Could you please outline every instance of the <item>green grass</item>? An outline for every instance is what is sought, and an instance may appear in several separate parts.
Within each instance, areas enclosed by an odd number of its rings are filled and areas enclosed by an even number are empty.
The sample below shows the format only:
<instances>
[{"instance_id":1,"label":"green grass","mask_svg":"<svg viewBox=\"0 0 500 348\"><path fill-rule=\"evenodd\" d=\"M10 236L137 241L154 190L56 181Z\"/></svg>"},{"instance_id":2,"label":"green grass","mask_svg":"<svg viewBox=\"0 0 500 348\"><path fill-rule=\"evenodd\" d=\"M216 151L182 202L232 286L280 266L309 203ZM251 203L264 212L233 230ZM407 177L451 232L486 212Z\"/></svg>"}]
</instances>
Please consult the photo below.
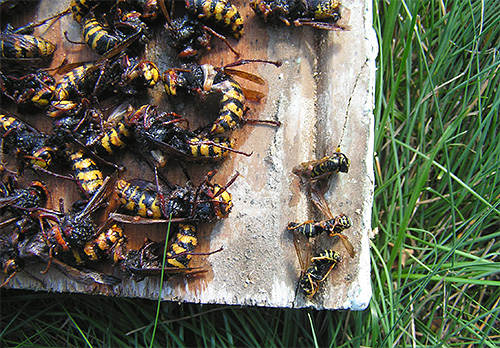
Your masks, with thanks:
<instances>
[{"instance_id":1,"label":"green grass","mask_svg":"<svg viewBox=\"0 0 500 348\"><path fill-rule=\"evenodd\" d=\"M77 295L67 295L1 290L1 346L276 346L381 347L396 346L495 347L500 345L499 299L500 295L499 263L500 245L500 88L500 26L498 16L500 5L498 0L472 1L427 1L374 2L374 23L380 45L377 74L375 116L376 186L372 225L379 232L371 242L373 300L364 312L298 310L263 308L245 308L187 304L160 303L157 326L155 322L158 303L154 301Z\"/></svg>"}]
</instances>

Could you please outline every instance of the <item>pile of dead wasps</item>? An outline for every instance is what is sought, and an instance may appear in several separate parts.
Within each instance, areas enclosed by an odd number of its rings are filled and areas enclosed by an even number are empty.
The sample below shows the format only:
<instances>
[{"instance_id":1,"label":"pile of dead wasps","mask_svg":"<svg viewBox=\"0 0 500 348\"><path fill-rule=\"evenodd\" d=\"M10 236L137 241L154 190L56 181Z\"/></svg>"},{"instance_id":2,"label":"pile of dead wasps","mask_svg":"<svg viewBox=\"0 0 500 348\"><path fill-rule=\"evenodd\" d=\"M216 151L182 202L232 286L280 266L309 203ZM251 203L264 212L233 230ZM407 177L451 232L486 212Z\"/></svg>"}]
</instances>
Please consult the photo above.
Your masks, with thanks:
<instances>
[{"instance_id":1,"label":"pile of dead wasps","mask_svg":"<svg viewBox=\"0 0 500 348\"><path fill-rule=\"evenodd\" d=\"M237 8L226 0L188 0L181 2L162 0L118 0L114 1L72 0L67 10L44 20L18 28L6 27L1 34L1 70L2 104L18 105L20 110L45 109L53 131L42 132L3 109L0 116L2 149L0 195L1 232L0 239L0 260L5 279L0 287L5 285L29 262L45 262L48 271L52 266L73 280L87 284L116 285L121 278L97 272L95 266L111 260L123 274L136 280L161 273L162 268L168 274L194 274L206 272L203 268L189 266L193 256L210 254L221 250L196 254L197 224L227 217L232 207L232 196L227 190L237 177L237 172L224 184L214 183L215 170L209 171L198 186L191 182L186 171L187 183L183 186L170 183L159 171L168 161L210 163L220 161L232 153L248 155L235 149L236 139L226 135L249 120L245 119L245 98L260 100L264 96L260 92L243 89L233 75L264 85L262 77L233 68L253 62L280 66L279 62L260 60L239 60L223 67L195 63L202 53L210 49L212 37L220 38L234 54L239 55L225 37L215 31L213 27L232 35L236 41L243 35L243 21ZM319 29L344 29L335 24L340 18L339 3L335 1L286 1L252 0L249 6L264 20L312 26ZM82 27L83 43L65 34L65 39L75 45L86 44L101 57L95 62L64 62L55 69L47 69L56 48L50 41L32 35L36 28L58 20L68 14ZM215 121L194 130L190 129L188 118L173 112L159 111L154 105L137 102L147 100L147 90L162 82L167 95L172 98L216 95L219 103ZM168 69L162 74L154 63L140 58L154 28L166 27L170 45L184 63L179 67ZM47 208L51 190L40 181L26 182L22 176L27 170L76 183L82 197L67 210L61 202L59 211ZM146 240L140 249L129 249L123 229L124 224L170 223L170 243ZM339 233L350 226L350 219L343 215L322 222L290 223L288 229L311 238L324 231L340 236L351 253L352 245ZM305 269L300 284L306 295L311 296L339 258L326 252L310 260L314 265ZM121 178L124 167L114 162L115 154L128 150L146 160L155 174L156 182ZM329 160L314 161L297 170L307 186L323 174L347 171L349 163L345 155L337 153ZM119 199L118 211L102 213L112 194ZM5 13L24 2L2 1L2 12ZM326 206L322 194L313 188L315 203ZM129 103L113 103L119 99L134 99ZM18 166L7 166L7 158ZM267 122L279 127L275 121L250 121Z\"/></svg>"}]
</instances>

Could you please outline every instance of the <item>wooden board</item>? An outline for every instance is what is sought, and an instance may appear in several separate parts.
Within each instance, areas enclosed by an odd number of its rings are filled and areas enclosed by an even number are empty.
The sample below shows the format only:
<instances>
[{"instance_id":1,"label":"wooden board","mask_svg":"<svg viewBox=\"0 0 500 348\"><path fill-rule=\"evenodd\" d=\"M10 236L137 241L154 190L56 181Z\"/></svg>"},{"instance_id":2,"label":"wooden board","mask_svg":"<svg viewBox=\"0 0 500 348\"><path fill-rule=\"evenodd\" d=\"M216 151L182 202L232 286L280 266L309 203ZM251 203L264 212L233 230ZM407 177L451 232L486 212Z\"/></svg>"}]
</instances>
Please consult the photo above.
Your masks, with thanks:
<instances>
[{"instance_id":1,"label":"wooden board","mask_svg":"<svg viewBox=\"0 0 500 348\"><path fill-rule=\"evenodd\" d=\"M350 0L343 3L343 21L350 29L345 31L321 31L310 28L298 28L281 25L267 25L253 13L246 1L232 1L244 18L245 34L239 42L228 38L243 58L279 60L284 64L279 68L263 64L250 64L241 69L261 75L268 83L263 87L242 82L246 86L266 93L267 97L259 103L249 101L250 117L281 122L281 127L248 124L231 134L237 139L237 150L252 153L250 157L234 154L220 164L185 165L195 184L199 183L209 170L219 169L214 181L224 184L237 170L241 175L229 189L233 197L234 206L228 219L200 225L198 252L205 252L223 247L223 251L210 256L197 258L193 265L207 267L209 273L194 277L176 276L163 283L161 299L178 301L280 307L350 308L360 310L367 306L371 297L368 235L371 231L371 214L374 183L372 162L373 146L373 106L376 42L371 24L371 2ZM356 257L350 258L340 242L322 236L313 243L315 250L330 248L340 252L343 260L320 287L318 294L310 300L297 290L300 269L290 232L286 228L288 222L324 219L300 188L298 179L291 171L297 164L333 153L339 144L351 161L350 173L332 176L326 198L334 214L344 213L351 217L354 226L344 232L355 247ZM46 265L30 265L28 271L45 281L45 287L23 272L10 281L9 287L39 290L79 292L157 299L159 295L159 279L150 278L138 283L126 278L118 286L87 286L67 280L54 269L43 275L38 274ZM40 28L36 33L58 44L52 65L57 66L65 57L71 62L98 59L86 46L71 44L64 39L64 30L72 38L78 38L81 33L79 26L69 15L49 27ZM174 111L188 116L193 127L207 122L203 115L205 105L174 102L166 97L162 85L157 85L144 103L156 104L161 111ZM166 43L166 31L160 26L153 30L153 38L146 48L144 57L156 63L160 70L180 66ZM131 248L138 248L146 237L159 241L165 237L165 225L142 227L126 225L125 230ZM137 156L126 154L115 159L128 168L120 177L154 180L153 172ZM60 197L70 203L79 198L75 185L43 176L43 180L52 188L51 206L57 206ZM202 57L202 62L220 66L235 61L236 57L222 43L212 39L213 49ZM40 20L66 8L66 3L43 0L36 10ZM173 182L184 186L186 180L178 165L173 163L163 172ZM44 130L50 128L41 111L39 119L22 115ZM111 268L110 272L119 275L119 270Z\"/></svg>"}]
</instances>

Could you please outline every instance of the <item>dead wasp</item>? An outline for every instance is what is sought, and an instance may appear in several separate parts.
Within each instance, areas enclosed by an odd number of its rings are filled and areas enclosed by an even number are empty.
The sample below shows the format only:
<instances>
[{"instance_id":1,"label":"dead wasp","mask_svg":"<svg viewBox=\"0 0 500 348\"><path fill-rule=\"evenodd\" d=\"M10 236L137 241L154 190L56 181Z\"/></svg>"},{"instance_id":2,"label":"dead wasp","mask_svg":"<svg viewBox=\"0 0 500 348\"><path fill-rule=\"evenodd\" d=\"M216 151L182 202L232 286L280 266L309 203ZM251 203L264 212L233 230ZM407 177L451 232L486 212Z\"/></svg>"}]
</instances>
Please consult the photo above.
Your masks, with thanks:
<instances>
[{"instance_id":1,"label":"dead wasp","mask_svg":"<svg viewBox=\"0 0 500 348\"><path fill-rule=\"evenodd\" d=\"M326 178L333 174L336 174L340 172L347 173L350 166L350 162L346 155L340 152L340 147L335 151L332 156L326 156L321 159L302 163L292 169L293 173L300 177L303 183L307 183Z\"/></svg>"},{"instance_id":2,"label":"dead wasp","mask_svg":"<svg viewBox=\"0 0 500 348\"><path fill-rule=\"evenodd\" d=\"M209 94L217 93L221 95L218 117L210 129L209 134L219 134L236 128L242 123L249 120L244 120L244 110L245 96L250 99L259 100L265 96L262 93L252 90L242 88L240 84L231 77L232 75L241 77L264 86L265 82L261 77L251 73L230 68L232 67L255 62L272 64L278 67L281 66L281 62L276 62L261 60L240 60L221 68L215 67L209 64L199 65L192 64L186 68L176 68L165 71L163 75L163 81L167 94L175 97L180 89L196 95L205 96ZM275 122L250 120L254 122L271 123L278 124Z\"/></svg>"},{"instance_id":3,"label":"dead wasp","mask_svg":"<svg viewBox=\"0 0 500 348\"><path fill-rule=\"evenodd\" d=\"M222 251L222 248L211 252L203 253L198 253L188 250L177 252L173 251L170 255L165 255L165 266L163 263L163 256L165 248L165 242L156 242L146 239L142 247L138 250L129 250L125 258L121 264L121 268L126 276L130 277L136 281L140 281L149 276L159 276L163 273L169 276L178 274L187 275L194 275L208 272L208 270L202 267L189 267L183 265L185 261L179 262L181 259L190 261L193 256L207 256ZM188 246L188 249L195 249Z\"/></svg>"},{"instance_id":4,"label":"dead wasp","mask_svg":"<svg viewBox=\"0 0 500 348\"><path fill-rule=\"evenodd\" d=\"M250 0L250 6L256 14L266 21L281 21L289 25L292 23L296 26L300 26L304 25L313 27L318 29L333 30L342 30L346 29L336 24L341 18L340 8L342 4L337 0Z\"/></svg>"},{"instance_id":5,"label":"dead wasp","mask_svg":"<svg viewBox=\"0 0 500 348\"><path fill-rule=\"evenodd\" d=\"M124 249L126 239L123 233L123 229L115 223L104 231L103 231L93 240L84 244L83 251L88 262L93 262L101 260L105 258L111 257L114 263L117 263L125 258L126 252Z\"/></svg>"},{"instance_id":6,"label":"dead wasp","mask_svg":"<svg viewBox=\"0 0 500 348\"><path fill-rule=\"evenodd\" d=\"M229 0L185 0L185 8L190 13L201 20L229 30L236 39L239 39L243 33L243 20L237 8L231 4Z\"/></svg>"},{"instance_id":7,"label":"dead wasp","mask_svg":"<svg viewBox=\"0 0 500 348\"><path fill-rule=\"evenodd\" d=\"M111 34L108 30L103 27L103 26L92 13L83 19L82 30L84 41L93 51L101 55L107 52L115 47L120 43L121 39L119 36Z\"/></svg>"},{"instance_id":8,"label":"dead wasp","mask_svg":"<svg viewBox=\"0 0 500 348\"><path fill-rule=\"evenodd\" d=\"M83 18L88 15L91 10L100 13L106 13L112 8L116 8L130 10L130 9L139 10L142 19L153 20L158 16L158 5L157 0L126 0L108 1L86 0L71 0L70 5L71 11L73 14L73 18L79 23L81 23Z\"/></svg>"},{"instance_id":9,"label":"dead wasp","mask_svg":"<svg viewBox=\"0 0 500 348\"><path fill-rule=\"evenodd\" d=\"M37 70L36 72L25 75L5 75L0 71L0 84L2 89L2 93L17 104L28 104L43 108L49 106L52 99L53 99L55 90L55 79L45 71L41 70Z\"/></svg>"},{"instance_id":10,"label":"dead wasp","mask_svg":"<svg viewBox=\"0 0 500 348\"><path fill-rule=\"evenodd\" d=\"M168 266L180 268L187 268L192 258L192 254L196 247L198 242L196 234L196 226L189 224L178 224L178 230L173 241L168 249L166 254L167 258L166 262Z\"/></svg>"},{"instance_id":11,"label":"dead wasp","mask_svg":"<svg viewBox=\"0 0 500 348\"><path fill-rule=\"evenodd\" d=\"M6 31L0 33L0 55L1 61L12 63L3 68L10 68L11 64L22 67L31 66L39 66L50 61L54 53L56 46L49 41L37 36L31 35L36 27L43 25L50 20L57 19L69 13L69 11L64 11L55 15L36 23L30 23L22 27L15 29L9 25Z\"/></svg>"},{"instance_id":12,"label":"dead wasp","mask_svg":"<svg viewBox=\"0 0 500 348\"><path fill-rule=\"evenodd\" d=\"M20 240L26 237L26 235L37 229L40 224L37 213L45 208L47 202L50 196L49 191L45 185L39 181L34 181L25 187L20 186L15 176L9 175L5 181L0 182L0 216L5 217L0 223L0 230L5 231L8 227L11 241L15 244Z\"/></svg>"},{"instance_id":13,"label":"dead wasp","mask_svg":"<svg viewBox=\"0 0 500 348\"><path fill-rule=\"evenodd\" d=\"M80 202L75 203L72 210L65 212L61 201L60 212L46 210L39 216L48 222L50 226L42 232L50 250L50 254L54 253L63 257L65 253L82 250L87 243L95 239L99 231L92 217L92 213L102 206L106 199L113 190L114 182L114 176L105 178L103 185L100 188L83 207L78 206Z\"/></svg>"},{"instance_id":14,"label":"dead wasp","mask_svg":"<svg viewBox=\"0 0 500 348\"><path fill-rule=\"evenodd\" d=\"M304 234L307 238L313 238L318 236L324 232L329 232L329 235L332 236L338 235L344 230L352 226L351 218L342 213L341 214L329 220L315 221L308 221L301 223L290 222L287 227L288 230L296 231L296 232Z\"/></svg>"},{"instance_id":15,"label":"dead wasp","mask_svg":"<svg viewBox=\"0 0 500 348\"><path fill-rule=\"evenodd\" d=\"M169 45L175 49L178 53L178 58L182 60L194 60L198 58L204 50L208 51L211 49L210 42L213 35L225 43L228 47L235 55L239 56L239 53L232 47L224 36L202 23L199 19L187 14L182 17L172 19L166 8L164 1L160 1L159 5L162 10L167 22L165 27L169 32Z\"/></svg>"},{"instance_id":16,"label":"dead wasp","mask_svg":"<svg viewBox=\"0 0 500 348\"><path fill-rule=\"evenodd\" d=\"M82 150L71 151L67 150L66 152L70 163L73 175L74 176L78 186L87 198L91 198L100 190L104 183L104 176L95 161Z\"/></svg>"},{"instance_id":17,"label":"dead wasp","mask_svg":"<svg viewBox=\"0 0 500 348\"><path fill-rule=\"evenodd\" d=\"M87 105L71 101L60 101L52 103L48 115L55 118L53 125L54 132L62 137L71 138L100 155L113 155L127 147L133 138L134 125L129 122L129 118L137 112L130 104L125 103L115 108L105 121L103 114L100 110L93 108L87 109Z\"/></svg>"},{"instance_id":18,"label":"dead wasp","mask_svg":"<svg viewBox=\"0 0 500 348\"><path fill-rule=\"evenodd\" d=\"M115 191L119 198L121 205L120 210L129 215L117 214L110 214L111 218L119 222L143 224L160 223L167 223L170 216L172 222L184 222L188 221L209 222L216 219L227 218L232 208L232 196L226 189L237 179L238 173L224 186L212 183L211 180L217 171L213 170L207 174L203 182L196 187L189 181L185 187L175 186L168 189L155 189L152 183L141 181L129 182L122 180L117 180Z\"/></svg>"},{"instance_id":19,"label":"dead wasp","mask_svg":"<svg viewBox=\"0 0 500 348\"><path fill-rule=\"evenodd\" d=\"M62 76L57 83L55 92L56 100L61 101L69 100L69 99L83 94L85 91L80 92L87 83L91 85L91 82L97 83L97 79L92 75L90 74L90 70L93 66L93 63L87 63L80 66L76 67L67 73ZM88 82L88 80L92 80Z\"/></svg>"},{"instance_id":20,"label":"dead wasp","mask_svg":"<svg viewBox=\"0 0 500 348\"><path fill-rule=\"evenodd\" d=\"M88 101L79 103L71 101L58 101L52 103L46 115L54 118L52 125L53 132L58 138L67 143L72 143L79 147L83 151L87 145L91 147L90 141L94 142L98 141L98 136L103 131L102 126L103 122L101 118L102 114L93 108L88 108Z\"/></svg>"},{"instance_id":21,"label":"dead wasp","mask_svg":"<svg viewBox=\"0 0 500 348\"><path fill-rule=\"evenodd\" d=\"M130 94L138 93L137 89L141 89L145 87L152 87L159 81L160 75L157 67L151 61L138 61L123 54L123 50L129 46L137 39L140 32L129 37L114 48L105 53L95 63L83 63L69 64L57 70L65 72L56 85L55 98L57 101L69 100L81 101L83 99L93 100L105 94L122 92Z\"/></svg>"},{"instance_id":22,"label":"dead wasp","mask_svg":"<svg viewBox=\"0 0 500 348\"><path fill-rule=\"evenodd\" d=\"M4 33L0 33L0 57L2 61L11 62L18 65L25 64L36 66L39 66L45 63L51 59L56 48L54 44L42 38L31 35L24 34Z\"/></svg>"},{"instance_id":23,"label":"dead wasp","mask_svg":"<svg viewBox=\"0 0 500 348\"><path fill-rule=\"evenodd\" d=\"M70 279L83 284L90 285L97 283L105 285L116 285L122 281L118 278L88 269L75 268L60 260L52 256L51 251L51 247L47 242L47 240L42 231L41 231L27 238L20 243L17 247L19 251L19 256L23 262L34 259L40 261L46 262L51 268L55 268L60 272ZM47 269L41 273L45 273L49 270Z\"/></svg>"},{"instance_id":24,"label":"dead wasp","mask_svg":"<svg viewBox=\"0 0 500 348\"><path fill-rule=\"evenodd\" d=\"M41 181L34 181L24 188L19 186L14 176L9 176L6 182L0 182L0 212L4 208L17 215L18 213L25 214L45 206L49 196L49 191Z\"/></svg>"},{"instance_id":25,"label":"dead wasp","mask_svg":"<svg viewBox=\"0 0 500 348\"><path fill-rule=\"evenodd\" d=\"M2 139L4 152L12 152L16 157L20 170L23 170L26 165L35 168L39 168L46 170L61 158L60 149L56 143L55 139L41 132L14 116L3 112L0 116L0 135Z\"/></svg>"},{"instance_id":26,"label":"dead wasp","mask_svg":"<svg viewBox=\"0 0 500 348\"><path fill-rule=\"evenodd\" d=\"M183 17L174 19L167 24L166 27L169 31L169 45L175 49L178 53L178 59L194 59L198 58L203 50L210 50L210 40L211 36L209 31L206 28L204 24L197 20L184 15Z\"/></svg>"},{"instance_id":27,"label":"dead wasp","mask_svg":"<svg viewBox=\"0 0 500 348\"><path fill-rule=\"evenodd\" d=\"M115 264L124 259L126 255L125 244L126 239L123 233L123 229L115 223L109 227L101 227L96 233L96 237L84 244L82 248L72 248L70 252L65 259L69 259L68 263L76 265L88 265L111 258Z\"/></svg>"},{"instance_id":28,"label":"dead wasp","mask_svg":"<svg viewBox=\"0 0 500 348\"><path fill-rule=\"evenodd\" d=\"M141 15L137 12L129 12L122 14L120 20L113 23L113 27L106 26L102 21L96 17L94 11L90 11L90 13L83 18L82 27L82 33L84 41L93 51L100 55L110 52L122 42L135 35L137 38L136 42L144 44L148 41L148 34L147 27L139 18ZM82 43L70 40L66 37L69 42L77 44Z\"/></svg>"},{"instance_id":29,"label":"dead wasp","mask_svg":"<svg viewBox=\"0 0 500 348\"><path fill-rule=\"evenodd\" d=\"M130 104L123 104L114 110L111 114L101 126L102 130L87 141L85 145L90 147L100 155L113 155L127 147L133 138L134 136L134 126L128 120L137 112Z\"/></svg>"},{"instance_id":30,"label":"dead wasp","mask_svg":"<svg viewBox=\"0 0 500 348\"><path fill-rule=\"evenodd\" d=\"M315 295L319 288L320 283L324 281L337 264L341 262L341 257L339 253L331 250L324 250L317 255L311 258L309 266L299 280L299 286L309 299Z\"/></svg>"},{"instance_id":31,"label":"dead wasp","mask_svg":"<svg viewBox=\"0 0 500 348\"><path fill-rule=\"evenodd\" d=\"M177 125L184 122L187 123L187 120L174 113L164 113L158 114L153 106L143 106L131 117L129 122L135 125L134 136L147 158L152 157L154 167L162 167L166 165L167 159L165 155L175 158L182 161L195 162L205 162L218 161L224 158L231 152L247 155L247 154L234 149L235 143L234 138L224 137L207 137L197 134Z\"/></svg>"},{"instance_id":32,"label":"dead wasp","mask_svg":"<svg viewBox=\"0 0 500 348\"><path fill-rule=\"evenodd\" d=\"M346 250L351 257L355 256L354 248L352 244L342 232L352 226L352 220L343 213L337 216L333 216L328 205L325 200L323 195L315 187L311 191L311 197L313 202L329 219L318 221L307 221L302 223L290 222L287 227L288 230L295 232L294 241L298 238L297 233L308 238L314 238L325 232L329 234L330 238L336 236L340 238Z\"/></svg>"},{"instance_id":33,"label":"dead wasp","mask_svg":"<svg viewBox=\"0 0 500 348\"><path fill-rule=\"evenodd\" d=\"M68 72L61 77L56 86L55 95L55 99L59 101L68 100L81 100L82 98L93 99L109 94L121 92L134 95L145 88L152 87L159 81L160 75L156 66L150 61L137 61L125 55L108 60L108 59L100 60L94 63L87 63L77 67Z\"/></svg>"}]
</instances>

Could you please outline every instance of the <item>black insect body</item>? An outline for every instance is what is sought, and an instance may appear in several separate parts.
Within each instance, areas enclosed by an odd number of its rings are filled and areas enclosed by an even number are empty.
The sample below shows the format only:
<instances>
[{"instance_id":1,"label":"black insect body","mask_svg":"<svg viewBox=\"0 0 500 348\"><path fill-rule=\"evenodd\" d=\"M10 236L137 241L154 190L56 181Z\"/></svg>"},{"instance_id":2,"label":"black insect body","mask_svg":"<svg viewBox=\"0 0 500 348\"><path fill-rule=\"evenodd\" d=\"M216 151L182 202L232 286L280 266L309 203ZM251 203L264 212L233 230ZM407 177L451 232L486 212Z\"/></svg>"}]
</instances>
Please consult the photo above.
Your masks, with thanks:
<instances>
[{"instance_id":1,"label":"black insect body","mask_svg":"<svg viewBox=\"0 0 500 348\"><path fill-rule=\"evenodd\" d=\"M230 152L249 155L234 149L235 145L235 139L227 137L203 136L179 126L179 124L188 121L173 113L167 113L157 114L153 107L145 106L137 113L131 117L132 122L136 125L134 133L136 139L141 146L142 152L148 158L152 158L154 167L164 167L168 161L167 156L175 158L182 161L195 162L212 162L221 160L229 155Z\"/></svg>"},{"instance_id":2,"label":"black insect body","mask_svg":"<svg viewBox=\"0 0 500 348\"><path fill-rule=\"evenodd\" d=\"M337 0L250 0L250 6L256 14L266 21L281 21L289 25L292 23L296 26L303 26L301 25L311 26L318 29L333 30L341 30L346 29L336 24L341 18L340 8L342 4Z\"/></svg>"},{"instance_id":3,"label":"black insect body","mask_svg":"<svg viewBox=\"0 0 500 348\"><path fill-rule=\"evenodd\" d=\"M40 216L51 224L51 228L45 232L47 240L51 250L57 254L61 254L72 251L73 249L80 250L89 242L93 240L99 234L95 223L92 217L92 213L102 206L106 199L113 190L114 182L114 176L112 177L107 177L98 191L90 199L83 208L75 204L72 211L64 213L61 206L61 212L48 212Z\"/></svg>"},{"instance_id":4,"label":"black insect body","mask_svg":"<svg viewBox=\"0 0 500 348\"><path fill-rule=\"evenodd\" d=\"M309 221L301 223L290 222L287 227L290 230L303 234L308 238L312 238L316 237L325 232L327 232L331 236L339 235L342 231L351 227L353 223L349 217L342 213L332 219L320 221Z\"/></svg>"},{"instance_id":5,"label":"black insect body","mask_svg":"<svg viewBox=\"0 0 500 348\"><path fill-rule=\"evenodd\" d=\"M171 189L158 192L151 183L141 181L136 184L122 180L117 180L115 189L121 204L121 210L130 216L118 214L114 214L113 218L121 222L146 224L160 222L167 222L170 216L173 222L183 222L188 221L207 222L222 218L227 218L232 208L232 196L226 189L233 183L237 176L235 176L223 187L210 181L217 172L213 171L208 173L204 181L197 188L190 182L184 187L175 186Z\"/></svg>"},{"instance_id":6,"label":"black insect body","mask_svg":"<svg viewBox=\"0 0 500 348\"><path fill-rule=\"evenodd\" d=\"M49 196L48 189L39 181L34 181L26 188L19 187L19 186L16 180L13 176L9 176L5 183L2 182L0 186L0 213L4 208L17 215L20 215L32 212L39 208L44 207Z\"/></svg>"},{"instance_id":7,"label":"black insect body","mask_svg":"<svg viewBox=\"0 0 500 348\"><path fill-rule=\"evenodd\" d=\"M340 172L347 173L350 166L350 162L346 155L340 152L340 148L330 156L326 156L322 159L305 162L293 168L292 172L300 177L304 183L311 182L329 177L330 175L340 173Z\"/></svg>"},{"instance_id":8,"label":"black insect body","mask_svg":"<svg viewBox=\"0 0 500 348\"><path fill-rule=\"evenodd\" d=\"M15 74L5 75L0 72L0 84L2 89L2 93L17 104L27 104L43 108L48 107L54 96L55 88L55 79L45 71L41 70L37 70L36 72L26 75L21 75Z\"/></svg>"},{"instance_id":9,"label":"black insect body","mask_svg":"<svg viewBox=\"0 0 500 348\"><path fill-rule=\"evenodd\" d=\"M73 248L72 253L73 260L69 262L70 264L83 265L88 265L108 259L112 259L114 263L117 263L124 259L126 255L126 240L121 227L116 224L114 224L108 228L106 228L93 239L85 243L81 249Z\"/></svg>"},{"instance_id":10,"label":"black insect body","mask_svg":"<svg viewBox=\"0 0 500 348\"><path fill-rule=\"evenodd\" d=\"M323 194L321 193L314 187L311 191L311 198L314 204L327 216L327 220L315 221L307 221L302 223L290 222L286 228L294 233L294 241L297 250L297 240L300 235L310 238L314 238L325 232L329 234L330 237L339 237L348 253L351 257L355 256L354 248L348 237L343 234L344 231L352 226L352 220L346 215L342 213L337 216L332 214Z\"/></svg>"},{"instance_id":11,"label":"black insect body","mask_svg":"<svg viewBox=\"0 0 500 348\"><path fill-rule=\"evenodd\" d=\"M82 98L91 99L99 98L111 94L120 92L130 94L136 94L148 88L152 87L159 81L159 72L156 66L151 61L136 61L125 55L112 59L107 59L103 61L94 63L87 63L75 68L61 77L56 86L55 95L55 99L59 101L70 100L80 102Z\"/></svg>"},{"instance_id":12,"label":"black insect body","mask_svg":"<svg viewBox=\"0 0 500 348\"><path fill-rule=\"evenodd\" d=\"M337 264L341 262L341 258L340 254L331 250L324 250L316 256L311 258L310 265L302 276L299 281L299 286L309 299L315 295L319 288L320 283L324 281Z\"/></svg>"},{"instance_id":13,"label":"black insect body","mask_svg":"<svg viewBox=\"0 0 500 348\"><path fill-rule=\"evenodd\" d=\"M182 17L171 19L165 7L160 6L163 10L165 16L167 20L165 27L169 32L169 45L177 51L179 59L187 61L193 61L199 58L204 51L211 51L211 39L213 35L225 43L230 50L237 56L239 56L239 54L230 44L224 36L218 33L210 27L206 25L193 15L185 15Z\"/></svg>"},{"instance_id":14,"label":"black insect body","mask_svg":"<svg viewBox=\"0 0 500 348\"><path fill-rule=\"evenodd\" d=\"M2 138L4 152L12 152L17 158L20 169L23 170L26 165L36 168L48 169L60 156L60 150L55 143L54 139L32 127L15 117L5 113L0 114L0 135Z\"/></svg>"},{"instance_id":15,"label":"black insect body","mask_svg":"<svg viewBox=\"0 0 500 348\"><path fill-rule=\"evenodd\" d=\"M42 231L24 240L18 245L19 255L22 261L34 260L39 262L42 261L48 264L51 268L55 268L64 275L70 279L83 284L90 285L97 283L105 285L115 285L121 282L121 279L92 270L89 269L75 268L60 260L53 257L51 250L53 246L49 245L46 237ZM43 273L48 272L48 268Z\"/></svg>"},{"instance_id":16,"label":"black insect body","mask_svg":"<svg viewBox=\"0 0 500 348\"><path fill-rule=\"evenodd\" d=\"M140 281L149 276L160 276L162 272L168 276L179 274L187 276L205 273L209 270L202 267L188 267L193 256L207 256L222 251L222 248L211 252L203 253L199 253L193 252L197 242L195 233L195 229L193 225L180 225L173 242L171 243L165 256L165 264L163 264L163 257L165 250L165 242L156 242L146 239L144 245L138 250L129 250L125 258L121 263L121 267L125 275L132 278L136 281Z\"/></svg>"},{"instance_id":17,"label":"black insect body","mask_svg":"<svg viewBox=\"0 0 500 348\"><path fill-rule=\"evenodd\" d=\"M211 36L204 25L199 21L186 16L173 19L167 27L169 31L169 45L173 47L178 53L178 57L181 59L197 59L203 50L210 50L210 42Z\"/></svg>"}]
</instances>

